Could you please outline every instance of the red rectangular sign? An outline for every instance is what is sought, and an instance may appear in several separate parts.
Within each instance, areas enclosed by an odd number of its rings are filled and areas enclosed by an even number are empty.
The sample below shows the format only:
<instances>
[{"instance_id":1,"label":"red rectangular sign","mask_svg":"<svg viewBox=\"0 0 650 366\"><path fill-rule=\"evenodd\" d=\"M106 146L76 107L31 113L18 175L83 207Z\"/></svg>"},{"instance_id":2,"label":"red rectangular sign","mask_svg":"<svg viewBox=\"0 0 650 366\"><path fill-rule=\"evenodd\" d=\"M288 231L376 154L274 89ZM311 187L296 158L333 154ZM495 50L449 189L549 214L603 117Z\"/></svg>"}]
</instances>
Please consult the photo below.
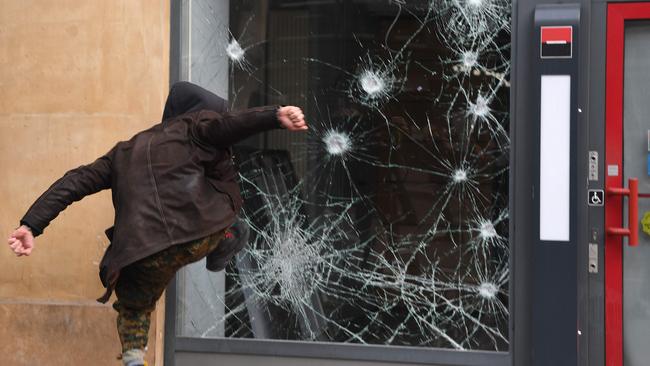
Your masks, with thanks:
<instances>
[{"instance_id":1,"label":"red rectangular sign","mask_svg":"<svg viewBox=\"0 0 650 366\"><path fill-rule=\"evenodd\" d=\"M572 26L563 26L561 27L541 27L541 33L542 43L557 42L572 43Z\"/></svg>"},{"instance_id":2,"label":"red rectangular sign","mask_svg":"<svg viewBox=\"0 0 650 366\"><path fill-rule=\"evenodd\" d=\"M540 54L541 58L572 58L572 32L573 30L571 26L547 26L545 27L541 27Z\"/></svg>"}]
</instances>

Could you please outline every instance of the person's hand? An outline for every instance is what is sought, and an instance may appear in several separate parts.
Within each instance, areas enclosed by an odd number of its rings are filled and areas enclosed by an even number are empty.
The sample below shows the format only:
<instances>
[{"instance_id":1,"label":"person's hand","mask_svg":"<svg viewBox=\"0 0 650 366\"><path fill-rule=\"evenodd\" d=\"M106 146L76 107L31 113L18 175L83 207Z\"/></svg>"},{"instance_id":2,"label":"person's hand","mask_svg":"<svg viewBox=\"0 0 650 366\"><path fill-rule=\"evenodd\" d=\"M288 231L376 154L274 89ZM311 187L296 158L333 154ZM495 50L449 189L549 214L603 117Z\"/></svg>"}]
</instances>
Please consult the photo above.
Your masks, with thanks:
<instances>
[{"instance_id":1,"label":"person's hand","mask_svg":"<svg viewBox=\"0 0 650 366\"><path fill-rule=\"evenodd\" d=\"M304 115L301 109L297 107L293 106L286 106L278 109L277 113L277 117L283 127L291 131L300 131L308 129L306 121L304 119Z\"/></svg>"},{"instance_id":2,"label":"person's hand","mask_svg":"<svg viewBox=\"0 0 650 366\"><path fill-rule=\"evenodd\" d=\"M13 232L8 240L8 244L17 256L26 256L30 255L34 247L34 238L32 232L27 226L23 225L17 229Z\"/></svg>"}]
</instances>

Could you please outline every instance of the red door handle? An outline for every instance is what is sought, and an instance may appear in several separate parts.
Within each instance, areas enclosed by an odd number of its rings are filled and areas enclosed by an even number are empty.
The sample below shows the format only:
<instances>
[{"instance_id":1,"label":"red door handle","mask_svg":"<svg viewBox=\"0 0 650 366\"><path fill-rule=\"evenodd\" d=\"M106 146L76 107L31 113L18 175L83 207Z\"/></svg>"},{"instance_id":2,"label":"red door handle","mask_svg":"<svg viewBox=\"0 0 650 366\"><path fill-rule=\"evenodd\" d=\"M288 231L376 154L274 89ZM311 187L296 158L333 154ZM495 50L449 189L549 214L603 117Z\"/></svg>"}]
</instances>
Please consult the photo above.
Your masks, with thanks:
<instances>
[{"instance_id":1,"label":"red door handle","mask_svg":"<svg viewBox=\"0 0 650 366\"><path fill-rule=\"evenodd\" d=\"M638 178L630 178L628 181L628 188L607 188L607 194L611 195L629 196L628 213L628 228L623 228L607 227L607 234L611 235L628 236L630 246L638 246L638 233L639 229L638 224L639 223L638 216L638 200L639 196L638 187Z\"/></svg>"}]
</instances>

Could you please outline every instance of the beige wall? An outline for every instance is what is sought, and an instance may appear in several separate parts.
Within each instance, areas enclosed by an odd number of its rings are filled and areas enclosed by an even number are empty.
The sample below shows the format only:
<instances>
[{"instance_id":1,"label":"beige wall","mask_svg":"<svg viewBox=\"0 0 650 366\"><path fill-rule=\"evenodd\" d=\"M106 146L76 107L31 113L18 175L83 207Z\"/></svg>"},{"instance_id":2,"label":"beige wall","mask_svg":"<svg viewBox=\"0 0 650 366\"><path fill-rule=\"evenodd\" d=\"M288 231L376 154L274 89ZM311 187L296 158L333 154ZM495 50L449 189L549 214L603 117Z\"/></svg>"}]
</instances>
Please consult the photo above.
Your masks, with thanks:
<instances>
[{"instance_id":1,"label":"beige wall","mask_svg":"<svg viewBox=\"0 0 650 366\"><path fill-rule=\"evenodd\" d=\"M4 242L30 204L56 179L73 167L90 162L110 149L114 143L158 121L168 88L169 58L169 2L164 0L0 0L0 169L2 176L0 187L0 231ZM97 305L94 301L102 292L97 265L108 243L102 231L111 225L113 212L109 193L105 191L74 204L53 222L37 240L34 253L29 257L16 258L5 245L0 254L0 365L116 365L115 357L121 350L114 326L115 314L109 306ZM152 339L149 344L150 356L163 348Z\"/></svg>"}]
</instances>

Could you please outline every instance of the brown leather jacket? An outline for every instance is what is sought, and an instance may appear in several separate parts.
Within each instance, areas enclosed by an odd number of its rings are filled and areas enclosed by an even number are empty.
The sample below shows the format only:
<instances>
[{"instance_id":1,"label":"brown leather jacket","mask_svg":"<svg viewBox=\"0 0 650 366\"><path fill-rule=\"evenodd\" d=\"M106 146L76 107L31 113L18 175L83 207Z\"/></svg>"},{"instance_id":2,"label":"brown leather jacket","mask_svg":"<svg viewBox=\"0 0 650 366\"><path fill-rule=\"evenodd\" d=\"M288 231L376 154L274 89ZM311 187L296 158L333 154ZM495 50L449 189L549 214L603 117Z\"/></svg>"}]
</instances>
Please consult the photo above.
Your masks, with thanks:
<instances>
[{"instance_id":1,"label":"brown leather jacket","mask_svg":"<svg viewBox=\"0 0 650 366\"><path fill-rule=\"evenodd\" d=\"M188 242L222 230L232 225L242 204L230 147L234 143L256 133L280 127L276 114L278 106L267 106L231 113L218 113L212 110L197 110L189 113L171 117L125 141L120 142L105 155L90 164L69 171L36 200L21 221L38 236L57 215L72 203L101 190L111 188L115 214L114 226L106 231L111 242L100 264L100 278L108 291L99 301L106 302L121 268L173 245Z\"/></svg>"}]
</instances>

